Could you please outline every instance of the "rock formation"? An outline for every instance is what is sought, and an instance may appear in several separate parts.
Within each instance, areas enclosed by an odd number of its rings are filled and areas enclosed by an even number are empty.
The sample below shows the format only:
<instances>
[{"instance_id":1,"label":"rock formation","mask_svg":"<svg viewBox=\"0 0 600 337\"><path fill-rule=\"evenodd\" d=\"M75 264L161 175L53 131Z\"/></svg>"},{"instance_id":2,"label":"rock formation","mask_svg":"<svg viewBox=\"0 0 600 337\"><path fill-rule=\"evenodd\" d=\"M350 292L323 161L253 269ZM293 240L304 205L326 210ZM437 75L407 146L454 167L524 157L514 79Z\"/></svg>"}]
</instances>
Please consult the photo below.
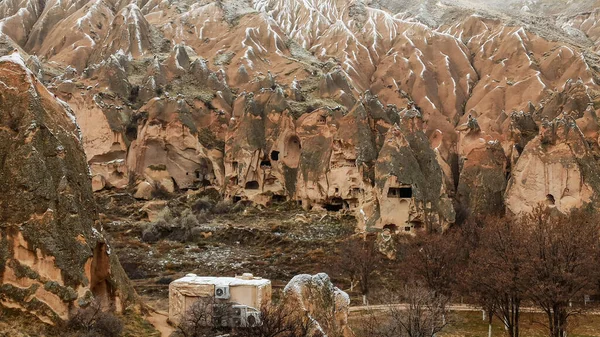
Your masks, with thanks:
<instances>
[{"instance_id":1,"label":"rock formation","mask_svg":"<svg viewBox=\"0 0 600 337\"><path fill-rule=\"evenodd\" d=\"M445 0L431 7L423 1L401 2L384 0L362 1L233 0L215 1L49 1L35 2L23 0L0 3L0 49L34 55L27 63L50 90L70 106L81 127L85 153L93 174L93 189L136 187L136 198L151 199L154 192L214 188L229 198L265 204L286 199L310 207L354 213L361 229L415 233L417 229L442 230L455 222L455 207L482 213L529 210L527 198L530 189L552 190L550 179L538 184L514 182L531 154L530 149L539 132L550 132L545 123L569 115L588 145L584 166L594 168L598 152L599 58L591 51L599 48L598 12L592 1L577 4L540 1L523 6L521 1L485 2L486 7L473 0L469 9ZM553 22L528 19L532 13L551 17ZM587 192L573 196L582 200L563 204L581 205ZM579 163L584 182L595 184ZM562 136L542 136L559 139L552 146L565 146Z\"/></svg>"},{"instance_id":2,"label":"rock formation","mask_svg":"<svg viewBox=\"0 0 600 337\"><path fill-rule=\"evenodd\" d=\"M336 335L347 337L352 337L355 335L347 324L350 302L348 294L334 286L331 282L327 274L321 273L312 276L307 274L297 275L288 283L284 289L284 301L285 305L296 310L302 315L306 315L311 323L311 335L318 336Z\"/></svg>"},{"instance_id":3,"label":"rock formation","mask_svg":"<svg viewBox=\"0 0 600 337\"><path fill-rule=\"evenodd\" d=\"M98 216L93 198L89 171L81 141L81 132L69 107L46 89L27 68L18 54L14 53L0 58L0 157L2 161L0 188L2 195L0 202L0 307L26 311L51 324L67 319L77 308L85 306L96 298L107 308L120 312L135 301L135 293L97 222Z\"/></svg>"},{"instance_id":4,"label":"rock formation","mask_svg":"<svg viewBox=\"0 0 600 337\"><path fill-rule=\"evenodd\" d=\"M560 116L551 121L544 119L538 136L528 143L513 170L506 194L506 205L513 213L526 212L530 210L539 203L544 202L564 212L591 202L596 203L595 194L597 196L599 171L592 156L589 145L586 141L583 134L572 117L566 116Z\"/></svg>"}]
</instances>

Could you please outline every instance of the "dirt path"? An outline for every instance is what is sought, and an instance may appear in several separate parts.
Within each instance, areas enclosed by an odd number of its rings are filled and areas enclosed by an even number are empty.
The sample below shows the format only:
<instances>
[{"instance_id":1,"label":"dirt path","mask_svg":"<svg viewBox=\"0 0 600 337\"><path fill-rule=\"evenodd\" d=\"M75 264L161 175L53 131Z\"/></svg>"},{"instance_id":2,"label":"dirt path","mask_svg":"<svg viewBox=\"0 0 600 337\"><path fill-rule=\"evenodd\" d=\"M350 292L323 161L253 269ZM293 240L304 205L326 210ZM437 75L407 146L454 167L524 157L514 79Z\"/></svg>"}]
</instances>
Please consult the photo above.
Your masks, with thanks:
<instances>
[{"instance_id":1,"label":"dirt path","mask_svg":"<svg viewBox=\"0 0 600 337\"><path fill-rule=\"evenodd\" d=\"M171 335L175 330L172 326L167 323L168 314L166 312L158 311L154 311L147 316L147 320L160 332L162 337L167 337Z\"/></svg>"},{"instance_id":2,"label":"dirt path","mask_svg":"<svg viewBox=\"0 0 600 337\"><path fill-rule=\"evenodd\" d=\"M408 309L408 304L402 303L396 304L377 305L365 306L353 306L349 308L349 312L352 313L359 314L366 311L384 311L389 310L392 308L397 309L404 310ZM447 305L448 310L453 311L482 311L481 307L474 306L470 305ZM521 307L520 311L524 313L542 313L543 311L537 308L531 307ZM600 310L590 310L585 312L587 314L596 315L600 315Z\"/></svg>"}]
</instances>

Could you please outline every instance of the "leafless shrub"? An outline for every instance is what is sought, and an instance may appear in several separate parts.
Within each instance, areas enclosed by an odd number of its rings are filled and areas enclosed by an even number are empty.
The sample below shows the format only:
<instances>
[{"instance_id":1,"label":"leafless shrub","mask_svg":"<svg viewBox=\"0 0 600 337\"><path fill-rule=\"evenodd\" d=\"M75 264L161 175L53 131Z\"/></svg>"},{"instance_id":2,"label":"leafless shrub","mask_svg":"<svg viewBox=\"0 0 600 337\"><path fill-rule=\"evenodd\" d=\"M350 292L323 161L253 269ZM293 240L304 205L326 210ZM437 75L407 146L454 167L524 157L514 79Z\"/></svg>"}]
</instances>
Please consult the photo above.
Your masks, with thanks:
<instances>
[{"instance_id":1,"label":"leafless shrub","mask_svg":"<svg viewBox=\"0 0 600 337\"><path fill-rule=\"evenodd\" d=\"M121 335L123 328L123 324L120 319L113 314L112 313L103 311L101 304L98 300L95 300L85 308L82 308L75 312L75 313L67 323L68 329L77 333L83 336L112 337L117 337Z\"/></svg>"},{"instance_id":2,"label":"leafless shrub","mask_svg":"<svg viewBox=\"0 0 600 337\"><path fill-rule=\"evenodd\" d=\"M405 286L397 301L402 305L391 305L381 311L368 311L366 320L365 318L358 335L366 337L433 337L440 332L448 325L448 321L446 317L448 313L447 304L447 298L438 294L432 290L419 283L410 283Z\"/></svg>"},{"instance_id":3,"label":"leafless shrub","mask_svg":"<svg viewBox=\"0 0 600 337\"><path fill-rule=\"evenodd\" d=\"M299 314L295 308L281 304L266 304L261 309L261 324L257 326L243 329L237 329L233 332L232 337L312 337L311 331L312 323L307 316Z\"/></svg>"},{"instance_id":4,"label":"leafless shrub","mask_svg":"<svg viewBox=\"0 0 600 337\"><path fill-rule=\"evenodd\" d=\"M358 284L363 300L364 305L368 305L368 299L371 277L380 265L382 260L382 254L378 252L375 243L372 239L364 239L361 237L352 237L343 243L340 248L339 259L336 264L336 267L342 275L348 277L352 291L355 284Z\"/></svg>"},{"instance_id":5,"label":"leafless shrub","mask_svg":"<svg viewBox=\"0 0 600 337\"><path fill-rule=\"evenodd\" d=\"M222 311L217 309L216 304L213 297L208 297L204 298L201 298L189 307L183 316L176 330L177 334L184 337L206 337L213 336L224 331L227 324L221 324L222 320L226 318Z\"/></svg>"},{"instance_id":6,"label":"leafless shrub","mask_svg":"<svg viewBox=\"0 0 600 337\"><path fill-rule=\"evenodd\" d=\"M152 243L166 238L174 241L185 242L190 240L192 236L192 229L199 226L200 224L197 217L192 213L191 209L185 209L179 217L173 217L170 212L166 211L160 213L155 221L148 224L142 232L142 241Z\"/></svg>"}]
</instances>

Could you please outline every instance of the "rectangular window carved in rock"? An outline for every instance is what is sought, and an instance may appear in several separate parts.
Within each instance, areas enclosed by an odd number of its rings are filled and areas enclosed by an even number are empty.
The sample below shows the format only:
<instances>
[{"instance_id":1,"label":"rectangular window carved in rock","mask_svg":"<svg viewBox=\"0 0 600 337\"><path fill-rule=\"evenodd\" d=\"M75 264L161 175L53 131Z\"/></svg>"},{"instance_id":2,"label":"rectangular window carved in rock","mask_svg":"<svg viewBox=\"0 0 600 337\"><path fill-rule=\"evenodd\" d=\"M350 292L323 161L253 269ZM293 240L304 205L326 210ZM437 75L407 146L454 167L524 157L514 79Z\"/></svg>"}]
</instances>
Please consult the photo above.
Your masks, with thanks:
<instances>
[{"instance_id":1,"label":"rectangular window carved in rock","mask_svg":"<svg viewBox=\"0 0 600 337\"><path fill-rule=\"evenodd\" d=\"M412 188L410 187L390 187L388 191L388 198L412 198Z\"/></svg>"}]
</instances>

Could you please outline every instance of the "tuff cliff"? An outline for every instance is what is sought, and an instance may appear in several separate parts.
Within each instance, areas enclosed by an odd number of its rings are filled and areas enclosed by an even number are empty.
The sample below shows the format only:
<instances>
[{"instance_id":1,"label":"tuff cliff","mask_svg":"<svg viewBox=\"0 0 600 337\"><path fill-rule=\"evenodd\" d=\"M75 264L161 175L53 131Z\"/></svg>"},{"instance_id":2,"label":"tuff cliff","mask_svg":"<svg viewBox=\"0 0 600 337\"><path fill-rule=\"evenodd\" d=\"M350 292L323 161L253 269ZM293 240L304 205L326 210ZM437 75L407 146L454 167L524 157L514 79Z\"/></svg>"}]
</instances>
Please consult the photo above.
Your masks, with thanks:
<instances>
[{"instance_id":1,"label":"tuff cliff","mask_svg":"<svg viewBox=\"0 0 600 337\"><path fill-rule=\"evenodd\" d=\"M84 307L97 298L105 308L119 312L135 301L135 294L119 262L97 221L98 215L93 197L89 170L81 140L81 132L69 107L51 93L46 88L26 66L18 54L14 53L0 58L0 178L0 307L26 311L38 317L41 321L51 324L66 320L80 307Z\"/></svg>"},{"instance_id":2,"label":"tuff cliff","mask_svg":"<svg viewBox=\"0 0 600 337\"><path fill-rule=\"evenodd\" d=\"M588 194L595 189L594 170L599 149L597 111L600 106L597 47L599 38L594 0L573 4L558 4L487 1L485 8L479 1L298 1L294 0L212 1L20 1L0 3L0 29L23 54L32 54L28 64L45 84L71 107L80 124L84 147L93 176L93 189L136 187L135 197L150 200L157 191L214 188L228 198L266 204L274 200L295 200L304 206L349 211L357 217L360 229L390 229L412 233L421 228L441 230L458 220L457 213L482 213L521 212L552 194L558 207L564 210L597 200ZM549 143L539 140L546 124L569 115L567 138L560 133ZM552 164L544 158L555 155L571 176L558 193L554 177L545 173Z\"/></svg>"}]
</instances>

